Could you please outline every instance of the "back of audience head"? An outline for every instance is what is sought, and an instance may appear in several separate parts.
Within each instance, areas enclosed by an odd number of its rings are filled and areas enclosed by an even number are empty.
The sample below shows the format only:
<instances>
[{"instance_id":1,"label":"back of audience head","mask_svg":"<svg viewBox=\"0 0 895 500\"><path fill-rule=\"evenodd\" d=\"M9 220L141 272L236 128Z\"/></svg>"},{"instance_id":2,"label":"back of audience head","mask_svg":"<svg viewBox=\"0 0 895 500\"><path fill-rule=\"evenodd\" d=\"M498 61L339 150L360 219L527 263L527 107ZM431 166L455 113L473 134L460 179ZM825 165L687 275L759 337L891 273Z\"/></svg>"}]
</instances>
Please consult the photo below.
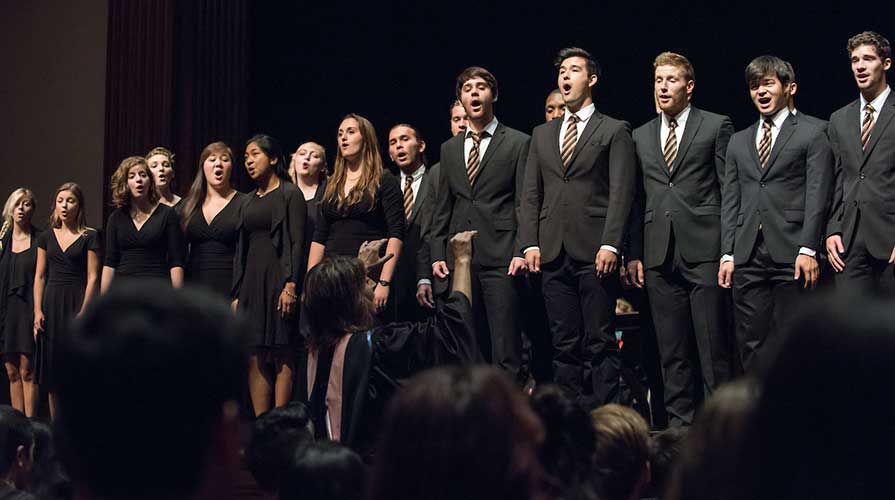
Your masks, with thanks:
<instances>
[{"instance_id":1,"label":"back of audience head","mask_svg":"<svg viewBox=\"0 0 895 500\"><path fill-rule=\"evenodd\" d=\"M313 440L310 418L305 405L299 402L291 402L284 406L275 408L259 416L253 423L251 440L245 451L247 467L263 490L270 492L276 491L285 472L297 450L305 446Z\"/></svg>"},{"instance_id":2,"label":"back of audience head","mask_svg":"<svg viewBox=\"0 0 895 500\"><path fill-rule=\"evenodd\" d=\"M649 426L640 414L631 408L615 404L608 404L593 410L591 416L596 435L596 449L594 457L598 496L603 500L615 500L638 499L650 480L649 455Z\"/></svg>"},{"instance_id":3,"label":"back of audience head","mask_svg":"<svg viewBox=\"0 0 895 500\"><path fill-rule=\"evenodd\" d=\"M14 484L17 489L24 489L27 484L27 479L33 463L34 434L30 420L21 412L9 406L3 405L0 409L0 452L0 480Z\"/></svg>"},{"instance_id":4,"label":"back of audience head","mask_svg":"<svg viewBox=\"0 0 895 500\"><path fill-rule=\"evenodd\" d=\"M330 441L313 442L295 451L280 487L279 500L364 500L366 491L367 470L359 455L346 446Z\"/></svg>"},{"instance_id":5,"label":"back of audience head","mask_svg":"<svg viewBox=\"0 0 895 500\"><path fill-rule=\"evenodd\" d=\"M543 437L543 427L522 394L500 369L484 366L439 367L418 375L391 400L385 420L372 483L371 499L376 500L456 500L488 500L541 498L543 490L543 475L537 457L537 449Z\"/></svg>"},{"instance_id":6,"label":"back of audience head","mask_svg":"<svg viewBox=\"0 0 895 500\"><path fill-rule=\"evenodd\" d=\"M804 308L793 324L793 330L762 382L762 392L746 433L741 453L751 466L742 489L749 491L751 498L809 498L824 499L892 497L890 454L895 445L895 406L892 402L891 383L895 376L895 314L890 301L880 301L866 297L840 297L834 303L822 302Z\"/></svg>"},{"instance_id":7,"label":"back of audience head","mask_svg":"<svg viewBox=\"0 0 895 500\"><path fill-rule=\"evenodd\" d=\"M650 484L646 496L653 498L664 498L672 470L676 463L688 433L688 427L676 426L666 429L651 436L650 445Z\"/></svg>"},{"instance_id":8,"label":"back of audience head","mask_svg":"<svg viewBox=\"0 0 895 500\"><path fill-rule=\"evenodd\" d=\"M63 470L57 456L52 427L48 424L38 420L33 420L32 425L34 433L34 441L33 466L29 475L29 491L42 500L60 500L72 498L74 494L70 480Z\"/></svg>"},{"instance_id":9,"label":"back of audience head","mask_svg":"<svg viewBox=\"0 0 895 500\"><path fill-rule=\"evenodd\" d=\"M737 476L745 471L742 467L746 461L741 454L741 443L758 398L759 390L755 380L742 378L721 387L707 400L694 421L669 479L666 491L667 497L672 499L703 500L722 498L750 498L735 486Z\"/></svg>"},{"instance_id":10,"label":"back of audience head","mask_svg":"<svg viewBox=\"0 0 895 500\"><path fill-rule=\"evenodd\" d=\"M586 490L590 490L593 470L593 456L595 449L595 432L588 413L556 385L542 385L537 387L531 399L531 407L540 418L545 430L545 438L540 450L541 463L550 480L563 498L580 497Z\"/></svg>"},{"instance_id":11,"label":"back of audience head","mask_svg":"<svg viewBox=\"0 0 895 500\"><path fill-rule=\"evenodd\" d=\"M245 376L245 360L239 325L224 302L196 290L175 290L160 283L144 282L132 287L120 287L96 300L75 325L69 339L61 345L58 366L57 445L62 460L78 491L98 498L175 497L204 494L207 488L225 488L227 484L212 473L228 479L239 466L238 449L237 402Z\"/></svg>"}]
</instances>

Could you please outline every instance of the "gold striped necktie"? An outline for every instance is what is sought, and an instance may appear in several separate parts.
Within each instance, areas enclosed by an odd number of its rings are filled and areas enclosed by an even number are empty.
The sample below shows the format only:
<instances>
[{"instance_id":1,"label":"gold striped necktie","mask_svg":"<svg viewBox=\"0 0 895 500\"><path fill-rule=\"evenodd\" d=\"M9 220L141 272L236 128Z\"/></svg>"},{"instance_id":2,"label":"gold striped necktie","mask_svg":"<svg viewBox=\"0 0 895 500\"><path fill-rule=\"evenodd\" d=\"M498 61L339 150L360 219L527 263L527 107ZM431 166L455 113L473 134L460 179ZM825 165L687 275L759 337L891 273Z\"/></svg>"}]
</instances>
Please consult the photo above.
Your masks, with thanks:
<instances>
[{"instance_id":1,"label":"gold striped necktie","mask_svg":"<svg viewBox=\"0 0 895 500\"><path fill-rule=\"evenodd\" d=\"M577 124L580 120L575 114L571 114L567 123L567 129L563 141L561 151L561 155L564 171L567 169L571 161L572 154L578 139Z\"/></svg>"},{"instance_id":2,"label":"gold striped necktie","mask_svg":"<svg viewBox=\"0 0 895 500\"><path fill-rule=\"evenodd\" d=\"M874 125L874 120L873 115L875 111L872 105L868 103L865 107L865 114L864 119L862 125L861 136L862 150L866 148L867 143L871 134L872 129Z\"/></svg>"},{"instance_id":3,"label":"gold striped necktie","mask_svg":"<svg viewBox=\"0 0 895 500\"><path fill-rule=\"evenodd\" d=\"M677 121L673 118L669 118L668 123L669 132L663 150L663 155L667 166L671 171L673 162L676 157L678 148L676 133Z\"/></svg>"},{"instance_id":4,"label":"gold striped necktie","mask_svg":"<svg viewBox=\"0 0 895 500\"><path fill-rule=\"evenodd\" d=\"M761 168L765 168L770 157L772 141L772 130L773 122L771 118L766 118L762 126L763 130L763 135L758 147L758 151Z\"/></svg>"},{"instance_id":5,"label":"gold striped necktie","mask_svg":"<svg viewBox=\"0 0 895 500\"><path fill-rule=\"evenodd\" d=\"M407 175L405 178L405 182L403 194L404 198L404 206L405 218L409 221L413 208L414 200L414 196L412 188L413 176Z\"/></svg>"},{"instance_id":6,"label":"gold striped necktie","mask_svg":"<svg viewBox=\"0 0 895 500\"><path fill-rule=\"evenodd\" d=\"M467 159L467 176L471 187L474 183L479 173L480 162L479 153L481 140L485 133L486 132L478 133L471 131L467 135L472 138L473 143Z\"/></svg>"}]
</instances>

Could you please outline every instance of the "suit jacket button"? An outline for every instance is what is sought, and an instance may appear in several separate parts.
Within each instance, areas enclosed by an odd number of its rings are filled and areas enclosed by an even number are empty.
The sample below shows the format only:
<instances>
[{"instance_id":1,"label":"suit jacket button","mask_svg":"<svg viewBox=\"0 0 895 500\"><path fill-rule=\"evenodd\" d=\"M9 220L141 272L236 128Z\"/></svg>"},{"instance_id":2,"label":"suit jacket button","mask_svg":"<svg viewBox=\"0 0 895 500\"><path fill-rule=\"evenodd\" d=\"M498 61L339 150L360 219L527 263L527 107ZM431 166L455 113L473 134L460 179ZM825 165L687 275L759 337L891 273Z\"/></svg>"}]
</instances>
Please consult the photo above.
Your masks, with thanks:
<instances>
[{"instance_id":1,"label":"suit jacket button","mask_svg":"<svg viewBox=\"0 0 895 500\"><path fill-rule=\"evenodd\" d=\"M866 175L863 173L862 173L859 175L860 179L865 179Z\"/></svg>"},{"instance_id":2,"label":"suit jacket button","mask_svg":"<svg viewBox=\"0 0 895 500\"><path fill-rule=\"evenodd\" d=\"M671 188L675 187L674 186L674 183L673 182L669 182L668 186Z\"/></svg>"},{"instance_id":3,"label":"suit jacket button","mask_svg":"<svg viewBox=\"0 0 895 500\"><path fill-rule=\"evenodd\" d=\"M563 180L564 183L568 183L569 181L570 180L566 177L564 177Z\"/></svg>"},{"instance_id":4,"label":"suit jacket button","mask_svg":"<svg viewBox=\"0 0 895 500\"><path fill-rule=\"evenodd\" d=\"M858 206L858 202L855 200L853 203L853 204L856 208Z\"/></svg>"},{"instance_id":5,"label":"suit jacket button","mask_svg":"<svg viewBox=\"0 0 895 500\"><path fill-rule=\"evenodd\" d=\"M761 182L760 185L763 189L766 185L766 183L765 182Z\"/></svg>"},{"instance_id":6,"label":"suit jacket button","mask_svg":"<svg viewBox=\"0 0 895 500\"><path fill-rule=\"evenodd\" d=\"M665 214L666 217L670 217L670 211L666 210L664 214Z\"/></svg>"}]
</instances>

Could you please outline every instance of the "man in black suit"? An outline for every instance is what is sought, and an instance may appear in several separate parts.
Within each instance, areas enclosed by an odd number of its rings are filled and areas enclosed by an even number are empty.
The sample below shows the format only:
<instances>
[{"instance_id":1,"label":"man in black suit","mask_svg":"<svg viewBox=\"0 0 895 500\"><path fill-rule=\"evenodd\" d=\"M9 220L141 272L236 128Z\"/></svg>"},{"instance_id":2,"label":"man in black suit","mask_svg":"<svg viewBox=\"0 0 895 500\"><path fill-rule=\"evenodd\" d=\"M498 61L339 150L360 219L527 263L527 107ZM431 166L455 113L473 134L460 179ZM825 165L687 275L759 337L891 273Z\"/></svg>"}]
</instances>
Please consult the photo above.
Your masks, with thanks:
<instances>
[{"instance_id":1,"label":"man in black suit","mask_svg":"<svg viewBox=\"0 0 895 500\"><path fill-rule=\"evenodd\" d=\"M695 83L693 67L684 56L666 51L654 60L654 94L662 113L633 132L642 183L632 212L626 276L634 286L647 289L662 365L667 415L671 426L690 425L699 401L729 379L731 346L726 323L729 300L717 281L718 262L721 256L721 187L724 175L726 150L734 127L728 117L701 110L690 104Z\"/></svg>"},{"instance_id":2,"label":"man in black suit","mask_svg":"<svg viewBox=\"0 0 895 500\"><path fill-rule=\"evenodd\" d=\"M543 272L543 289L554 349L554 380L564 389L577 397L585 407L592 408L617 400L619 393L620 352L612 325L620 286L616 269L635 188L635 155L628 124L599 113L593 104L592 91L599 78L599 65L588 52L577 47L560 50L556 60L559 87L567 107L563 118L535 127L526 170L520 242L531 272Z\"/></svg>"},{"instance_id":3,"label":"man in black suit","mask_svg":"<svg viewBox=\"0 0 895 500\"><path fill-rule=\"evenodd\" d=\"M388 138L389 156L399 170L399 180L403 191L405 219L405 236L403 242L402 253L407 257L399 259L395 287L395 321L416 321L423 318L425 312L417 300L417 287L427 284L431 285L431 265L427 262L423 262L418 258L423 241L424 226L431 219L431 212L426 214L426 206L431 211L431 200L434 195L430 171L426 166L425 157L426 144L417 128L408 124L397 124L390 129Z\"/></svg>"},{"instance_id":4,"label":"man in black suit","mask_svg":"<svg viewBox=\"0 0 895 500\"><path fill-rule=\"evenodd\" d=\"M784 61L774 56L760 56L746 67L746 80L752 100L760 114L760 120L749 128L732 135L728 147L725 178L722 194L722 257L718 277L719 285L726 288L733 287L737 341L744 368L748 374L767 366L775 353L796 307L800 287L807 289L815 286L819 273L817 251L820 247L833 177L833 157L823 128L790 114L787 106L792 78Z\"/></svg>"},{"instance_id":5,"label":"man in black suit","mask_svg":"<svg viewBox=\"0 0 895 500\"><path fill-rule=\"evenodd\" d=\"M418 265L426 268L430 279L419 279L416 295L418 303L424 309L432 310L436 309L436 298L445 296L449 290L449 282L447 278L438 279L431 276L431 263L432 220L437 199L441 167L439 162L431 166L428 170L425 178L429 184L431 194L425 198L420 206L421 243L417 252L417 259ZM455 99L450 108L450 128L452 137L466 131L468 126L467 114L460 101Z\"/></svg>"},{"instance_id":6,"label":"man in black suit","mask_svg":"<svg viewBox=\"0 0 895 500\"><path fill-rule=\"evenodd\" d=\"M848 42L852 70L860 92L860 98L833 113L830 119L828 132L836 162L836 177L832 208L827 228L826 246L831 264L836 272L835 284L850 293L876 292L889 296L895 295L895 190L895 126L891 123L895 113L895 98L886 82L886 72L892 65L890 43L883 36L873 32L864 32L851 38Z\"/></svg>"},{"instance_id":7,"label":"man in black suit","mask_svg":"<svg viewBox=\"0 0 895 500\"><path fill-rule=\"evenodd\" d=\"M502 124L494 116L493 106L498 97L498 82L489 71L480 67L469 67L457 77L456 93L467 113L469 127L466 132L447 141L442 145L438 195L432 226L434 238L431 246L433 276L444 279L449 272L445 255L447 238L453 233L470 230L478 230L474 256L474 286L482 291L476 293L473 307L480 339L490 343L490 361L505 370L519 382L523 384L521 368L520 282L527 270L517 236L517 222L524 168L529 146L529 136Z\"/></svg>"}]
</instances>

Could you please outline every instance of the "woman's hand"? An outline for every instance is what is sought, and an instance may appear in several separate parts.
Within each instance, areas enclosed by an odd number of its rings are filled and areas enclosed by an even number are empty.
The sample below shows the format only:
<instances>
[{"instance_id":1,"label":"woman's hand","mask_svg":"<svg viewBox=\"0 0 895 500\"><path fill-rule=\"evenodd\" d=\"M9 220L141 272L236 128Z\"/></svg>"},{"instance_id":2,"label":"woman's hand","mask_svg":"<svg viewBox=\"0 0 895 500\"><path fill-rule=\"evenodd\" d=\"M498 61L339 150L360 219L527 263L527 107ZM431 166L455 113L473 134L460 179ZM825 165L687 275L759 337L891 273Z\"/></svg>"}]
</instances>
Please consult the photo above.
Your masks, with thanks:
<instances>
[{"instance_id":1,"label":"woman's hand","mask_svg":"<svg viewBox=\"0 0 895 500\"><path fill-rule=\"evenodd\" d=\"M383 312L387 304L389 295L389 287L378 285L374 288L373 300L374 304L378 313Z\"/></svg>"},{"instance_id":2,"label":"woman's hand","mask_svg":"<svg viewBox=\"0 0 895 500\"><path fill-rule=\"evenodd\" d=\"M44 323L45 321L43 312L40 310L37 311L35 311L34 316L33 330L34 338L36 339L39 331L44 331Z\"/></svg>"},{"instance_id":3,"label":"woman's hand","mask_svg":"<svg viewBox=\"0 0 895 500\"><path fill-rule=\"evenodd\" d=\"M295 284L289 281L285 286L280 295L278 300L277 309L280 313L282 318L286 318L292 315L295 311L298 297L295 291Z\"/></svg>"}]
</instances>

